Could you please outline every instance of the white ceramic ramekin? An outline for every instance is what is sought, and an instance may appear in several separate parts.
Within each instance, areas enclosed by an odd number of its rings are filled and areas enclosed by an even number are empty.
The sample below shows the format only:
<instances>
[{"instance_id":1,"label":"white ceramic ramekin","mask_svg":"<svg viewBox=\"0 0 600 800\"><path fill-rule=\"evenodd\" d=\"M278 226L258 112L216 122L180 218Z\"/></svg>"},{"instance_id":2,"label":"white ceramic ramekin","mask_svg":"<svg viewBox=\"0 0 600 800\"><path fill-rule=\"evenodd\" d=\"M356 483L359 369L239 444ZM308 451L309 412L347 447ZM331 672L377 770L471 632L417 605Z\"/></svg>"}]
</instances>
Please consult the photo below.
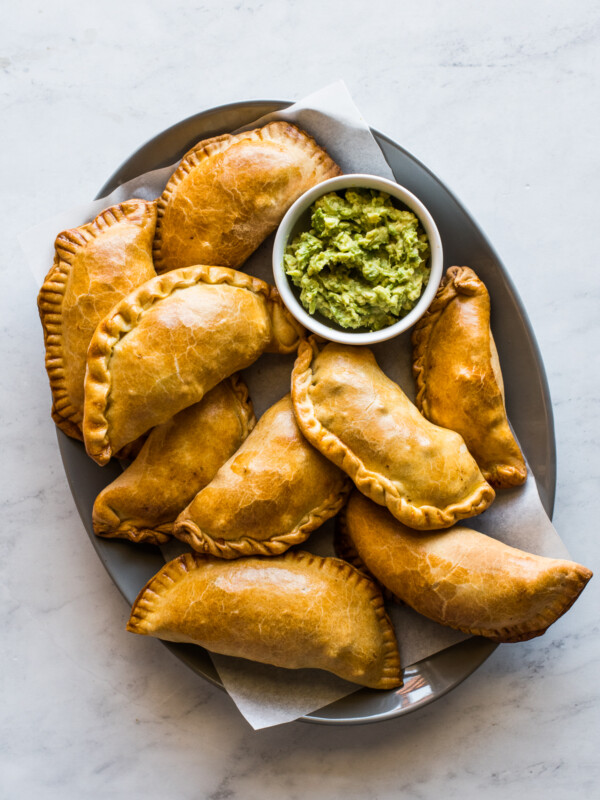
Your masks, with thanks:
<instances>
[{"instance_id":1,"label":"white ceramic ramekin","mask_svg":"<svg viewBox=\"0 0 600 800\"><path fill-rule=\"evenodd\" d=\"M440 283L443 270L443 256L441 240L436 224L428 211L418 198L405 188L392 181L376 176L364 174L347 174L324 181L304 193L289 209L278 228L273 249L273 266L275 283L284 303L292 315L309 330L328 340L351 345L368 345L387 340L400 334L412 327L425 312L432 301ZM351 188L368 188L385 192L401 202L417 216L429 240L431 254L430 259L431 271L429 281L416 306L404 317L392 325L375 332L354 332L344 329L322 316L318 319L306 311L296 296L294 287L285 272L283 258L287 244L299 233L309 228L310 222L308 210L317 199L327 193Z\"/></svg>"}]
</instances>

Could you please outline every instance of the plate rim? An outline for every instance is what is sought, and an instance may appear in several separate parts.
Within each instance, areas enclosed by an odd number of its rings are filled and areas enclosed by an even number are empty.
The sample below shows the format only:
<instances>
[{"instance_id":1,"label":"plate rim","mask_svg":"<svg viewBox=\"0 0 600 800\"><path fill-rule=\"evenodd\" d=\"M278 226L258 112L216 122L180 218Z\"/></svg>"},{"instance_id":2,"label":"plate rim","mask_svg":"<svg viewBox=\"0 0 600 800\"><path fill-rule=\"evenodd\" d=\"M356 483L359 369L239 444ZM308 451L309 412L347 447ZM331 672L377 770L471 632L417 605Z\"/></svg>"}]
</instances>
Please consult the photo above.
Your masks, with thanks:
<instances>
[{"instance_id":1,"label":"plate rim","mask_svg":"<svg viewBox=\"0 0 600 800\"><path fill-rule=\"evenodd\" d=\"M525 328L538 368L542 402L546 418L546 437L548 445L548 471L543 488L537 478L533 476L538 487L544 490L540 493L541 501L548 515L552 519L556 495L557 462L554 418L546 370L535 334L526 310L509 272L485 233L459 197L428 167L394 139L369 125L378 145L380 140L399 151L432 179L458 207L475 232L483 241L501 268L503 278L514 300L518 313ZM131 175L132 165L145 158L167 137L175 131L198 124L202 118L229 111L234 112L244 109L262 108L262 114L273 113L292 105L295 101L287 100L255 99L235 101L211 107L191 115L167 127L147 140L125 158L105 182L94 199L99 199L109 194L122 184L142 173L134 170ZM333 718L319 715L319 710L298 718L298 721L330 725L346 725L371 724L411 713L439 699L457 687L482 665L496 648L497 644L481 637L473 637L437 653L431 658L457 650L475 640L479 643L480 653L469 670L442 690L405 708L398 708L364 717ZM210 675L201 673L188 662L184 653L170 643L160 641L181 661L214 686L226 692L222 683ZM68 438L57 428L58 440L64 467L64 451ZM96 545L94 538L92 544L115 585L120 589ZM81 516L84 516L72 487L69 473L65 470L71 491ZM344 698L325 707L330 708Z\"/></svg>"}]
</instances>

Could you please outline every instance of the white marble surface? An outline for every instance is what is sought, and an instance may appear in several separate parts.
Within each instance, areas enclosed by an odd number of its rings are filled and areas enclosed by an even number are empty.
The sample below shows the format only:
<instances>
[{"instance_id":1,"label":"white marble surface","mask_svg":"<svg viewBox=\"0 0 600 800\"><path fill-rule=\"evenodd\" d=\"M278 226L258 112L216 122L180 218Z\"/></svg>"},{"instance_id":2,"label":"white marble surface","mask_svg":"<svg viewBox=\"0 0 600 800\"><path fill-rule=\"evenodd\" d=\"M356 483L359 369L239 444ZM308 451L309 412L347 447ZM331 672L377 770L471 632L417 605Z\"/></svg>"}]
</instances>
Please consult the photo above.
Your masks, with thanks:
<instances>
[{"instance_id":1,"label":"white marble surface","mask_svg":"<svg viewBox=\"0 0 600 800\"><path fill-rule=\"evenodd\" d=\"M203 108L243 98L295 98L342 76L369 122L401 142L452 187L482 225L506 263L530 315L547 368L554 406L559 463L555 524L574 557L598 571L598 392L597 148L600 15L594 2L495 0L332 2L117 2L54 2L16 2L5 9L0 34L0 84L3 138L0 153L4 256L1 269L2 395L1 670L0 798L165 797L216 800L290 798L503 798L525 794L531 799L592 798L598 790L598 578L594 579L574 608L539 640L501 648L459 689L415 715L369 727L325 728L296 723L254 734L225 695L196 678L155 641L140 641L123 631L128 609L98 561L75 510L58 457L34 299L35 291L13 234L50 213L93 196L117 164L154 133Z\"/></svg>"}]
</instances>

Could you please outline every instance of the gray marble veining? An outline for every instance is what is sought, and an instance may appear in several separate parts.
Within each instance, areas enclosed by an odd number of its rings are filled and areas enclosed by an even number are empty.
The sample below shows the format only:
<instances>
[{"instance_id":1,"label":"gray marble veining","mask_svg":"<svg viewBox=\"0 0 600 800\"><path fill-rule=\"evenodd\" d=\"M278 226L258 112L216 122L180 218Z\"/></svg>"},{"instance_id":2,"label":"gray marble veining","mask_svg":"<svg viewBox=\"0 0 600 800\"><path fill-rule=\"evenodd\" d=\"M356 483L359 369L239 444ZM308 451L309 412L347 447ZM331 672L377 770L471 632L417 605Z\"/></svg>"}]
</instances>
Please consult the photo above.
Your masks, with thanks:
<instances>
[{"instance_id":1,"label":"gray marble veining","mask_svg":"<svg viewBox=\"0 0 600 800\"><path fill-rule=\"evenodd\" d=\"M297 723L253 733L224 694L197 679L156 642L126 635L127 608L99 563L77 516L58 457L34 299L36 290L14 239L15 233L58 210L91 198L124 156L156 132L203 108L243 98L296 98L342 76L369 123L398 140L447 182L471 210L506 263L531 317L548 373L555 413L559 471L554 523L574 557L598 572L598 309L600 286L596 265L598 87L600 15L591 0L565 5L559 0L421 1L416 7L390 0L371 3L295 2L116 3L25 2L7 7L0 33L0 91L4 141L0 154L4 256L1 269L2 397L1 670L0 797L128 797L230 800L325 798L503 798L519 794L531 799L594 798L600 779L595 739L599 724L597 577L571 611L538 640L499 648L483 667L454 692L414 715L369 727L331 729Z\"/></svg>"}]
</instances>

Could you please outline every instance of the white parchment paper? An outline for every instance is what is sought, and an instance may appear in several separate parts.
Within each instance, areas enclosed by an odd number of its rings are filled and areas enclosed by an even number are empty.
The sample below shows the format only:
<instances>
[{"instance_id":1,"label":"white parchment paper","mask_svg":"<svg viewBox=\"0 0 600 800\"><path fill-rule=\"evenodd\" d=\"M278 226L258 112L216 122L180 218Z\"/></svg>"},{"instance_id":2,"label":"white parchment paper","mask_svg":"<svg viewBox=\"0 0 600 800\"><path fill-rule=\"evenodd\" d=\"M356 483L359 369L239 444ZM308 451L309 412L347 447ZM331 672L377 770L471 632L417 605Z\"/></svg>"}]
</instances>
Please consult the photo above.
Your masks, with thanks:
<instances>
[{"instance_id":1,"label":"white parchment paper","mask_svg":"<svg viewBox=\"0 0 600 800\"><path fill-rule=\"evenodd\" d=\"M213 661L226 689L250 725L258 729L297 719L357 690L354 685L319 670L286 670L214 654ZM307 97L286 109L260 118L245 128L256 127L274 119L283 119L293 122L314 136L346 172L368 173L394 179L382 153L343 82L337 82ZM498 493L495 502L483 515L462 523L526 551L552 557L568 557L567 551L543 509L532 473L523 487ZM177 161L171 166L142 175L120 186L108 196L55 215L21 234L19 240L33 274L41 284L52 263L54 239L61 230L87 223L105 207L132 197L152 199L159 195L176 166ZM465 635L433 623L407 608L390 604L389 611L397 632L402 664L410 665L464 639ZM293 357L266 355L243 373L258 417L288 391ZM414 390L411 372L409 334L373 347L381 368L414 400ZM272 242L271 236L244 265L244 270L272 283L271 253ZM301 547L322 555L333 555L332 537L334 521L329 521ZM172 542L161 549L167 561L186 549L182 543Z\"/></svg>"}]
</instances>

